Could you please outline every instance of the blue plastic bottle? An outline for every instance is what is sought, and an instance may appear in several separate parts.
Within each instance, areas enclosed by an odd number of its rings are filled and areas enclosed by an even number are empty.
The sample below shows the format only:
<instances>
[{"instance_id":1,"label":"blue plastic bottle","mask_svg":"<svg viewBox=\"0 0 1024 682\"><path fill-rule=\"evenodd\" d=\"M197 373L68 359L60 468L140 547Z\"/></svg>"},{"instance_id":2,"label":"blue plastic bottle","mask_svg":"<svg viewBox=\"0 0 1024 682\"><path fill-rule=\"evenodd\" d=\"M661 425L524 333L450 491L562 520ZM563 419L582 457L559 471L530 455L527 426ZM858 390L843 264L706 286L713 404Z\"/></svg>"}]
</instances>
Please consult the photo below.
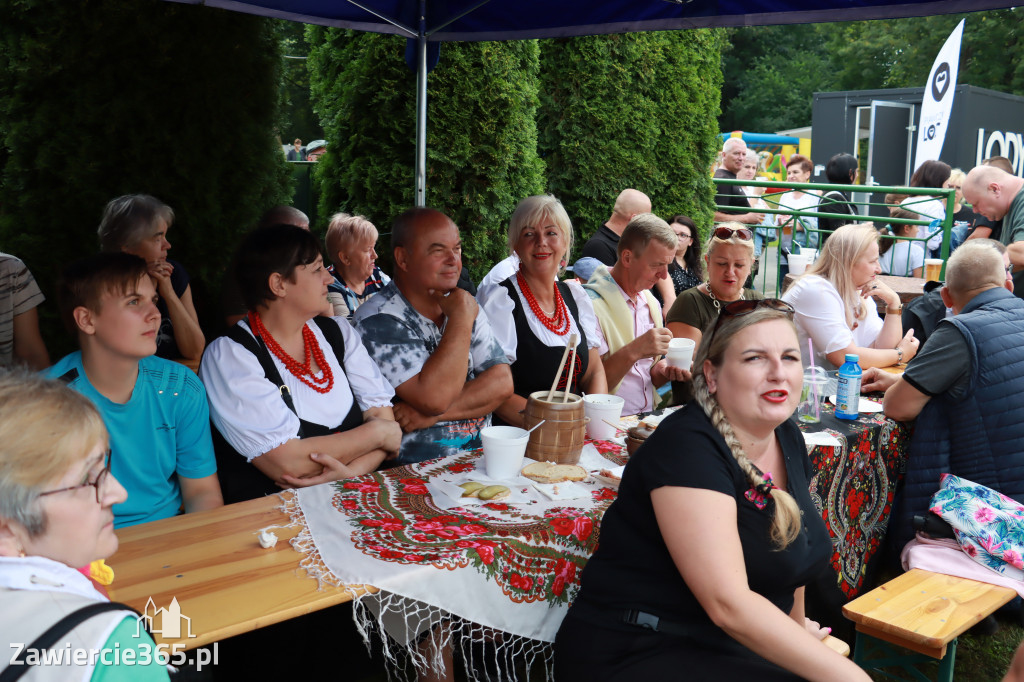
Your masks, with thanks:
<instances>
[{"instance_id":1,"label":"blue plastic bottle","mask_svg":"<svg viewBox=\"0 0 1024 682\"><path fill-rule=\"evenodd\" d=\"M859 405L862 375L862 370L858 363L860 357L855 354L846 354L844 364L839 368L835 415L838 419L855 420L859 417Z\"/></svg>"}]
</instances>

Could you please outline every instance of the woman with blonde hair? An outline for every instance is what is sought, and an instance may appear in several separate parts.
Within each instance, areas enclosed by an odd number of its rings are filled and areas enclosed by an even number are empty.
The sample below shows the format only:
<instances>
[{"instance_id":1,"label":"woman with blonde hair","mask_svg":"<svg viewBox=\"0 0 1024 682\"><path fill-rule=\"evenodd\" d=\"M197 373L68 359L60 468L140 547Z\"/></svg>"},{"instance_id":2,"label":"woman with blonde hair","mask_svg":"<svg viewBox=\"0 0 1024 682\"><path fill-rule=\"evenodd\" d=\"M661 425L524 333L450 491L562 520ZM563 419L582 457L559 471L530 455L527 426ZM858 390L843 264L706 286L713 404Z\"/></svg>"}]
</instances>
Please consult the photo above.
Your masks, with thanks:
<instances>
[{"instance_id":1,"label":"woman with blonde hair","mask_svg":"<svg viewBox=\"0 0 1024 682\"><path fill-rule=\"evenodd\" d=\"M686 290L677 297L666 317L666 323L675 338L692 338L698 345L707 326L716 320L723 305L738 300L756 300L764 297L754 289L744 288L754 260L753 231L741 223L721 223L713 229L705 251L707 278L703 284Z\"/></svg>"},{"instance_id":2,"label":"woman with blonde hair","mask_svg":"<svg viewBox=\"0 0 1024 682\"><path fill-rule=\"evenodd\" d=\"M125 501L128 494L110 472L109 438L101 417L89 399L67 387L65 383L22 372L0 373L0 526L0 603L4 614L0 622L0 645L13 652L21 644L21 666L12 666L9 655L0 660L0 673L27 672L26 679L113 679L168 680L167 670L156 660L157 648L146 632L138 633L137 614L123 605L113 604L90 579L90 566L96 564L96 577L110 570L98 564L117 550L118 540L113 527L113 506ZM106 652L104 656L69 659L57 669L33 666L31 661L80 650ZM42 635L53 627L57 638L48 646L42 644Z\"/></svg>"},{"instance_id":3,"label":"woman with blonde hair","mask_svg":"<svg viewBox=\"0 0 1024 682\"><path fill-rule=\"evenodd\" d=\"M573 365L566 363L558 380L558 389L578 393L608 393L608 387L599 351L598 323L590 298L577 282L557 282L556 275L562 271L572 248L573 234L570 220L561 202L552 195L536 195L522 199L511 217L508 237L509 249L519 257L518 272L499 283L482 287L476 296L490 323L495 336L510 362L514 386L514 393L495 410L494 423L523 426L523 412L530 393L549 388L557 372L568 341L575 335L577 339L577 351Z\"/></svg>"},{"instance_id":4,"label":"woman with blonde hair","mask_svg":"<svg viewBox=\"0 0 1024 682\"><path fill-rule=\"evenodd\" d=\"M328 256L333 264L334 281L328 285L328 299L332 304L334 316L343 317L351 321L356 309L392 280L375 264L379 254L374 250L378 239L378 229L363 216L355 216L344 213L336 213L331 218L325 240Z\"/></svg>"},{"instance_id":5,"label":"woman with blonde hair","mask_svg":"<svg viewBox=\"0 0 1024 682\"><path fill-rule=\"evenodd\" d=\"M845 354L858 354L861 368L890 366L908 362L916 354L919 343L910 330L904 337L901 319L902 303L897 293L875 277L882 272L879 262L879 234L870 223L844 225L835 231L823 245L818 259L781 297L796 310L795 322L800 335L801 349L807 348L807 338L812 339L814 358L804 357L805 364L817 364L830 370L844 363ZM887 307L884 321L879 317L874 298L884 301Z\"/></svg>"},{"instance_id":6,"label":"woman with blonde hair","mask_svg":"<svg viewBox=\"0 0 1024 682\"><path fill-rule=\"evenodd\" d=\"M555 675L557 679L629 680L678 678L680 669L691 679L868 680L867 673L820 642L828 631L804 617L803 587L829 566L830 538L807 489L812 472L800 432L790 417L798 403L802 380L801 356L790 306L777 299L736 301L723 307L718 321L704 335L694 364L695 401L668 417L632 457L621 482L618 496L602 520L601 543L582 573L580 591L561 626L555 641Z\"/></svg>"}]
</instances>

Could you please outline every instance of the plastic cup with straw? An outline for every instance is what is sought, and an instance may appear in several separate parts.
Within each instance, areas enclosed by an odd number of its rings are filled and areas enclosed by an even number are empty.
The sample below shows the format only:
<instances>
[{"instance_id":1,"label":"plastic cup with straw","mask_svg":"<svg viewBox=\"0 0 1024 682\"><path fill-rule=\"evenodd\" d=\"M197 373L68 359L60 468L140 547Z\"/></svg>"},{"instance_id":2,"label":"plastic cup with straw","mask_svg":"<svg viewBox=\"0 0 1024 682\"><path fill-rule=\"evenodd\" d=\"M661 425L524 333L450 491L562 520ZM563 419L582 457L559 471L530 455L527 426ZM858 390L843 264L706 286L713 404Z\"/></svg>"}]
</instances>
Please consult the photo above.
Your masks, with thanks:
<instances>
[{"instance_id":1,"label":"plastic cup with straw","mask_svg":"<svg viewBox=\"0 0 1024 682\"><path fill-rule=\"evenodd\" d=\"M808 337L808 347L810 364L804 372L804 376L800 404L797 410L798 420L803 423L819 423L821 416L821 395L829 380L827 370L814 364L813 341Z\"/></svg>"}]
</instances>

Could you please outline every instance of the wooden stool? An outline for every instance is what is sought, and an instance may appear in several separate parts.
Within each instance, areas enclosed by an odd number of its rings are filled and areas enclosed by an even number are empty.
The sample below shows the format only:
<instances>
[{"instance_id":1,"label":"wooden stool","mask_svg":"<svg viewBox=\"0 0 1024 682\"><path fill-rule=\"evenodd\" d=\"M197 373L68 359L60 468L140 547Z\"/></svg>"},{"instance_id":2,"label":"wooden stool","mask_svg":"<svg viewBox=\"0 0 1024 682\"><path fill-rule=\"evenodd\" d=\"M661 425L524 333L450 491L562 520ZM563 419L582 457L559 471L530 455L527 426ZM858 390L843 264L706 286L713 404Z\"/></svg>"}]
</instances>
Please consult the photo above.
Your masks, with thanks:
<instances>
[{"instance_id":1,"label":"wooden stool","mask_svg":"<svg viewBox=\"0 0 1024 682\"><path fill-rule=\"evenodd\" d=\"M967 579L913 569L843 606L844 616L855 622L857 632L853 660L863 668L870 670L897 666L906 670L917 680L929 680L915 666L934 658L939 660L938 681L952 682L957 637L1013 599L1017 593L1011 589ZM899 651L889 644L913 651L917 655L909 655Z\"/></svg>"}]
</instances>

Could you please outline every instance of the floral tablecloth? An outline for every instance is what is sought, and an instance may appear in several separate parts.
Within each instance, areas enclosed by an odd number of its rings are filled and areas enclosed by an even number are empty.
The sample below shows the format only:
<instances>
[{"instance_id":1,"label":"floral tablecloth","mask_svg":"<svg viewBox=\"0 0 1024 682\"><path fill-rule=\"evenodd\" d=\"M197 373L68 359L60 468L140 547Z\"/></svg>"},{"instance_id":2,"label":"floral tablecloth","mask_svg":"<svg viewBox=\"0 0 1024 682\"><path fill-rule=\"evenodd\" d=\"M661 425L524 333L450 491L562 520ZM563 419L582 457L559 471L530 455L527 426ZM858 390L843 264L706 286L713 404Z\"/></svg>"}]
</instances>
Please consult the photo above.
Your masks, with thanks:
<instances>
[{"instance_id":1,"label":"floral tablecloth","mask_svg":"<svg viewBox=\"0 0 1024 682\"><path fill-rule=\"evenodd\" d=\"M297 491L285 509L305 527L294 543L306 556L303 567L323 580L340 585L370 584L380 589L383 596L359 599L370 610L361 614L366 624L374 620L414 657L413 643L436 624L456 617L461 625L502 631L504 644L538 651L553 640L562 618L578 589L580 572L597 545L600 520L616 494L614 489L598 482L585 484L586 498L552 501L538 494L525 504L491 503L451 507L451 501L432 496L428 481L468 474L483 463L479 450ZM614 466L625 462L624 447L613 442L588 442L581 464L589 469ZM515 492L527 494L530 481L520 478L523 488Z\"/></svg>"},{"instance_id":2,"label":"floral tablecloth","mask_svg":"<svg viewBox=\"0 0 1024 682\"><path fill-rule=\"evenodd\" d=\"M357 612L363 626L379 626L415 660L415 643L440 623L458 622L457 634L447 633L445 644L472 631L478 639L495 638L520 654L550 656L550 646L566 610L578 591L580 572L598 544L600 520L616 494L615 489L593 482L586 498L558 502L542 499L531 491L526 504L493 503L458 506L431 495L432 481L469 476L482 463L479 450L447 458L378 472L350 480L298 490L285 508L304 528L293 543L306 556L302 566L319 579L338 585L374 585L381 595L359 598ZM862 592L885 536L895 489L905 467L908 429L880 414L863 416L855 422L839 421L829 410L818 424L800 426L806 432L824 431L838 440L840 446L807 446L814 470L809 489L833 539L832 566L835 572L821 581L829 611ZM610 441L587 444L582 464L589 469L626 463L624 447Z\"/></svg>"},{"instance_id":3,"label":"floral tablecloth","mask_svg":"<svg viewBox=\"0 0 1024 682\"><path fill-rule=\"evenodd\" d=\"M855 422L836 419L831 405L827 405L819 424L800 426L805 432L826 431L841 442L841 447L818 446L809 452L815 474L810 483L811 495L825 522L833 541L832 565L836 572L838 588L848 600L860 594L884 539L892 507L894 493L905 469L909 439L908 426L885 417L883 413L863 414Z\"/></svg>"},{"instance_id":4,"label":"floral tablecloth","mask_svg":"<svg viewBox=\"0 0 1024 682\"><path fill-rule=\"evenodd\" d=\"M820 445L807 449L815 473L810 482L810 492L832 538L831 572L808 585L805 592L805 605L808 616L832 627L841 638L852 636L852 625L842 617L842 605L873 587L892 509L894 495L905 470L910 433L907 426L886 418L882 413L863 414L854 422L834 418L833 408L828 405L819 424L800 425L805 433L826 432L838 441L840 445L832 447Z\"/></svg>"}]
</instances>

